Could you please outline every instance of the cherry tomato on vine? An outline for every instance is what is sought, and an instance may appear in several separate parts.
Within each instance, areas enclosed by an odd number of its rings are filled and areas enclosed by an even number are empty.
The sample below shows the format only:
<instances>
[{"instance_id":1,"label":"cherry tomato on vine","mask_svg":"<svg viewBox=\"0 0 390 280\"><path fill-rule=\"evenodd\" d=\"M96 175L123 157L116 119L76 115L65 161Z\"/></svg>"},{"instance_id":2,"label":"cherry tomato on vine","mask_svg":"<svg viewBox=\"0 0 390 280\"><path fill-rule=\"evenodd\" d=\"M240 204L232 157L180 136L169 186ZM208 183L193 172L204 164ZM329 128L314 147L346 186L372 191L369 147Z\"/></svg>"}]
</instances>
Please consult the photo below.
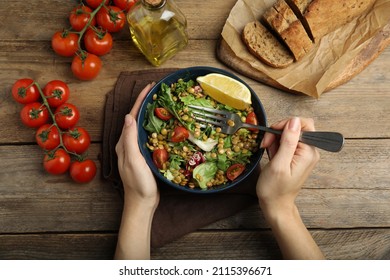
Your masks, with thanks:
<instances>
[{"instance_id":1,"label":"cherry tomato on vine","mask_svg":"<svg viewBox=\"0 0 390 280\"><path fill-rule=\"evenodd\" d=\"M96 18L97 24L107 31L112 33L120 31L124 26L126 17L123 11L119 8L115 6L107 6L109 7L104 7L100 9L96 15Z\"/></svg>"},{"instance_id":2,"label":"cherry tomato on vine","mask_svg":"<svg viewBox=\"0 0 390 280\"><path fill-rule=\"evenodd\" d=\"M15 82L12 88L12 95L13 97L18 103L25 104L31 103L39 100L40 96L39 90L38 89L36 85L33 85L34 80L27 78L22 78L24 79L20 79Z\"/></svg>"},{"instance_id":3,"label":"cherry tomato on vine","mask_svg":"<svg viewBox=\"0 0 390 280\"><path fill-rule=\"evenodd\" d=\"M70 23L74 31L81 31L88 23L90 19L92 11L90 7L83 5L82 5L75 7L71 12L69 18ZM96 24L96 19L92 18L91 22L91 26L97 25Z\"/></svg>"},{"instance_id":4,"label":"cherry tomato on vine","mask_svg":"<svg viewBox=\"0 0 390 280\"><path fill-rule=\"evenodd\" d=\"M55 108L63 104L68 100L70 93L69 87L68 87L66 83L60 80L53 80L49 82L48 82L43 89L43 93L46 97L46 99L50 106L51 107Z\"/></svg>"},{"instance_id":5,"label":"cherry tomato on vine","mask_svg":"<svg viewBox=\"0 0 390 280\"><path fill-rule=\"evenodd\" d=\"M46 106L41 103L37 102L33 102L33 103L26 104L22 109L20 113L20 116L23 124L27 126L32 128L36 128L39 127L48 122L49 118L49 114L47 110Z\"/></svg>"},{"instance_id":6,"label":"cherry tomato on vine","mask_svg":"<svg viewBox=\"0 0 390 280\"><path fill-rule=\"evenodd\" d=\"M86 4L91 8L96 9L103 1L104 0L85 0ZM108 5L109 1L110 0L106 0L103 2L106 2L103 4Z\"/></svg>"},{"instance_id":7,"label":"cherry tomato on vine","mask_svg":"<svg viewBox=\"0 0 390 280\"><path fill-rule=\"evenodd\" d=\"M102 65L101 59L97 56L93 54L85 52L82 52L74 57L71 67L74 76L81 80L91 80L95 78L99 73L101 69Z\"/></svg>"},{"instance_id":8,"label":"cherry tomato on vine","mask_svg":"<svg viewBox=\"0 0 390 280\"><path fill-rule=\"evenodd\" d=\"M69 129L74 127L77 123L80 117L80 115L79 111L75 105L68 103L64 103L57 108L54 114L55 114L55 120L60 129Z\"/></svg>"},{"instance_id":9,"label":"cherry tomato on vine","mask_svg":"<svg viewBox=\"0 0 390 280\"><path fill-rule=\"evenodd\" d=\"M135 0L114 0L113 2L115 6L119 7L120 9L126 11L124 12L128 12L133 5L138 1Z\"/></svg>"},{"instance_id":10,"label":"cherry tomato on vine","mask_svg":"<svg viewBox=\"0 0 390 280\"><path fill-rule=\"evenodd\" d=\"M43 164L46 171L51 174L57 175L65 173L69 168L71 160L69 154L64 150L60 148L53 152L48 152L44 157Z\"/></svg>"},{"instance_id":11,"label":"cherry tomato on vine","mask_svg":"<svg viewBox=\"0 0 390 280\"><path fill-rule=\"evenodd\" d=\"M181 126L176 126L171 136L171 141L176 143L184 141L189 138L189 133L187 129Z\"/></svg>"},{"instance_id":12,"label":"cherry tomato on vine","mask_svg":"<svg viewBox=\"0 0 390 280\"><path fill-rule=\"evenodd\" d=\"M73 152L78 154L80 155L84 153L88 148L90 145L90 137L88 133L84 128L80 127L75 127L75 128L68 131L64 133L62 137L63 143L65 147L69 152Z\"/></svg>"},{"instance_id":13,"label":"cherry tomato on vine","mask_svg":"<svg viewBox=\"0 0 390 280\"><path fill-rule=\"evenodd\" d=\"M86 50L91 53L100 56L104 55L111 51L113 45L113 41L112 37L110 33L102 30L94 30L90 29L85 33L84 38L84 42Z\"/></svg>"},{"instance_id":14,"label":"cherry tomato on vine","mask_svg":"<svg viewBox=\"0 0 390 280\"><path fill-rule=\"evenodd\" d=\"M78 183L87 183L89 182L95 177L97 168L96 169L96 165L93 160L88 159L86 160L73 162L70 167L70 175L73 180Z\"/></svg>"},{"instance_id":15,"label":"cherry tomato on vine","mask_svg":"<svg viewBox=\"0 0 390 280\"><path fill-rule=\"evenodd\" d=\"M54 149L60 145L60 134L57 128L57 127L52 124L45 124L38 128L36 132L35 136L37 144L43 149L48 151Z\"/></svg>"},{"instance_id":16,"label":"cherry tomato on vine","mask_svg":"<svg viewBox=\"0 0 390 280\"><path fill-rule=\"evenodd\" d=\"M78 43L79 35L75 33L73 33L65 30L63 31L58 31L53 34L51 41L51 45L54 51L59 55L66 57L70 57L74 55L77 51L78 49Z\"/></svg>"},{"instance_id":17,"label":"cherry tomato on vine","mask_svg":"<svg viewBox=\"0 0 390 280\"><path fill-rule=\"evenodd\" d=\"M164 163L166 163L168 160L169 156L167 150L166 150L163 148L159 148L154 150L152 155L153 161L157 167L159 169L163 169Z\"/></svg>"},{"instance_id":18,"label":"cherry tomato on vine","mask_svg":"<svg viewBox=\"0 0 390 280\"><path fill-rule=\"evenodd\" d=\"M168 110L162 107L157 107L159 108L155 108L154 112L156 116L162 120L166 121L170 120L173 116Z\"/></svg>"},{"instance_id":19,"label":"cherry tomato on vine","mask_svg":"<svg viewBox=\"0 0 390 280\"><path fill-rule=\"evenodd\" d=\"M258 125L258 122L256 114L254 112L250 112L247 116L246 119L246 123L256 125ZM249 130L254 131L258 131L258 129L250 128L248 128Z\"/></svg>"},{"instance_id":20,"label":"cherry tomato on vine","mask_svg":"<svg viewBox=\"0 0 390 280\"><path fill-rule=\"evenodd\" d=\"M226 177L231 181L235 180L239 175L241 175L245 168L245 166L243 164L237 163L232 165L227 169L226 173Z\"/></svg>"}]
</instances>

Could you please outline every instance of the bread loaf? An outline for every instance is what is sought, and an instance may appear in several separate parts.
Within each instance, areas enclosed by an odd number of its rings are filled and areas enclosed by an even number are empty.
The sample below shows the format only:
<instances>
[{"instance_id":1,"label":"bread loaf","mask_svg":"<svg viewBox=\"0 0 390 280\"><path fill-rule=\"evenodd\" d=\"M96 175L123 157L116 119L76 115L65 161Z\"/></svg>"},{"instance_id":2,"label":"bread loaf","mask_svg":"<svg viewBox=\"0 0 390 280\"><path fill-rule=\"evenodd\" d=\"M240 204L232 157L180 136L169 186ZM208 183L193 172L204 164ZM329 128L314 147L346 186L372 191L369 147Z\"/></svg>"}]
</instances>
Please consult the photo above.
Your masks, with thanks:
<instances>
[{"instance_id":1,"label":"bread loaf","mask_svg":"<svg viewBox=\"0 0 390 280\"><path fill-rule=\"evenodd\" d=\"M243 31L242 36L244 42L247 46L249 51L255 56L268 65L279 68L283 68L293 63L294 59L287 49L276 39L273 34L259 22L255 21L249 23L245 26Z\"/></svg>"},{"instance_id":2,"label":"bread loaf","mask_svg":"<svg viewBox=\"0 0 390 280\"><path fill-rule=\"evenodd\" d=\"M371 7L375 0L314 0L309 5L304 13L304 16L309 26L315 42L321 39L322 37L354 19L356 17L360 15L370 7Z\"/></svg>"},{"instance_id":3,"label":"bread loaf","mask_svg":"<svg viewBox=\"0 0 390 280\"><path fill-rule=\"evenodd\" d=\"M301 22L287 3L283 0L278 0L275 5L265 12L263 16L264 21L268 24L268 26L274 30L284 42L290 50L294 56L295 60L298 60L304 56L313 48L313 44Z\"/></svg>"},{"instance_id":4,"label":"bread loaf","mask_svg":"<svg viewBox=\"0 0 390 280\"><path fill-rule=\"evenodd\" d=\"M322 37L351 21L355 18L363 13L372 6L375 0L278 0L275 4L264 13L262 19L265 25L264 27L259 21L251 22L246 25L242 34L243 40L249 51L262 61L267 64L277 68L285 67L305 56Z\"/></svg>"}]
</instances>

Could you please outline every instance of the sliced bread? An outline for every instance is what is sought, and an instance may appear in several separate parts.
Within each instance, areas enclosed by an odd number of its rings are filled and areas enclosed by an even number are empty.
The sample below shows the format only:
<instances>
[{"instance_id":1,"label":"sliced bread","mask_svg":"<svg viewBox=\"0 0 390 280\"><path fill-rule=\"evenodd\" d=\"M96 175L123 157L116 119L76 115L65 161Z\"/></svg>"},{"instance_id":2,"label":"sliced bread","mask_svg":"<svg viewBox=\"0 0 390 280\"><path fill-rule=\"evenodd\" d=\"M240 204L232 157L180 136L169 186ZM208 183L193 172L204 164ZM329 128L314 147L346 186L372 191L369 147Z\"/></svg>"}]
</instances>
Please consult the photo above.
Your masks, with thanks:
<instances>
[{"instance_id":1,"label":"sliced bread","mask_svg":"<svg viewBox=\"0 0 390 280\"><path fill-rule=\"evenodd\" d=\"M309 26L315 42L322 38L322 37L351 21L372 6L375 0L315 0L310 3L305 12L304 16ZM329 10L329 13L325 12Z\"/></svg>"},{"instance_id":2,"label":"sliced bread","mask_svg":"<svg viewBox=\"0 0 390 280\"><path fill-rule=\"evenodd\" d=\"M294 58L291 54L277 38L266 28L258 21L254 21L246 24L242 33L242 38L248 49L251 53L263 62L273 67L280 68L286 67L294 62Z\"/></svg>"},{"instance_id":3,"label":"sliced bread","mask_svg":"<svg viewBox=\"0 0 390 280\"><path fill-rule=\"evenodd\" d=\"M297 17L301 22L310 38L314 41L314 38L311 32L311 31L310 27L304 15L308 7L313 0L286 0L286 2L290 7L293 11Z\"/></svg>"},{"instance_id":4,"label":"sliced bread","mask_svg":"<svg viewBox=\"0 0 390 280\"><path fill-rule=\"evenodd\" d=\"M313 47L313 43L302 24L293 11L289 6L284 0L278 0L273 7L269 8L264 14L263 19L271 29L275 31L285 43L294 55L295 60L299 60L309 52Z\"/></svg>"}]
</instances>

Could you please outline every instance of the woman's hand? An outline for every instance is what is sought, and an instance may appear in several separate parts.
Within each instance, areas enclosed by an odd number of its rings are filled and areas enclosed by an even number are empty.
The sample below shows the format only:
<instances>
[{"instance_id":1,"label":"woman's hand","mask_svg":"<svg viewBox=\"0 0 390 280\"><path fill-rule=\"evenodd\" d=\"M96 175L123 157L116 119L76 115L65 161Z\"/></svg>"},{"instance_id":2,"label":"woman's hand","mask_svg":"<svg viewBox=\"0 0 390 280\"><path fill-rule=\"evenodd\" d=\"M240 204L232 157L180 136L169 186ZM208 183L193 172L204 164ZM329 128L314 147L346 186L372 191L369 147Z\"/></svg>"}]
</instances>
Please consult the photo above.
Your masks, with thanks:
<instances>
[{"instance_id":1,"label":"woman's hand","mask_svg":"<svg viewBox=\"0 0 390 280\"><path fill-rule=\"evenodd\" d=\"M118 167L124 188L125 200L130 200L134 203L145 203L153 207L156 207L159 201L159 195L155 178L145 160L140 152L138 144L138 135L136 119L142 102L146 95L154 84L150 84L144 88L138 97L130 113L126 115L122 133L116 147L116 151L118 158Z\"/></svg>"},{"instance_id":2,"label":"woman's hand","mask_svg":"<svg viewBox=\"0 0 390 280\"><path fill-rule=\"evenodd\" d=\"M138 146L138 134L136 120L141 104L146 95L154 84L148 84L142 91L138 97L130 113L126 115L122 133L116 147L116 151L118 158L118 167L124 189L124 204L121 223L118 236L118 241L115 254L115 259L150 259L150 251L151 226L154 214L159 202L159 194L156 181L151 171L141 153Z\"/></svg>"},{"instance_id":3,"label":"woman's hand","mask_svg":"<svg viewBox=\"0 0 390 280\"><path fill-rule=\"evenodd\" d=\"M301 130L305 130L314 131L314 122L310 119L291 118L293 119L284 120L272 126L275 129L284 129L280 139L274 135L266 133L261 144L263 148L267 148L270 156L270 161L262 170L256 188L260 206L264 214L265 218L270 225L284 257L290 259L320 259L325 258L303 223L295 203L295 200L303 184L306 180L319 160L319 154L316 148L299 142Z\"/></svg>"}]
</instances>

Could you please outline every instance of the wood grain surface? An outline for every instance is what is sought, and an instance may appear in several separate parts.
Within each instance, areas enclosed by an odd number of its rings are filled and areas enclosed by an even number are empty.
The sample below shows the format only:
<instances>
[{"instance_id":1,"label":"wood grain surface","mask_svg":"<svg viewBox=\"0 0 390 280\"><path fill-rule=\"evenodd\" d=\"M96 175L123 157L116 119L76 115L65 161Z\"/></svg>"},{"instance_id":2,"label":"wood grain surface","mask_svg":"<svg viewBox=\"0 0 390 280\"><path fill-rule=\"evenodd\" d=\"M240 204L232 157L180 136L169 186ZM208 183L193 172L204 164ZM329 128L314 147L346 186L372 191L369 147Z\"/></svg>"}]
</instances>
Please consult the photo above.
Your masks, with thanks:
<instances>
[{"instance_id":1,"label":"wood grain surface","mask_svg":"<svg viewBox=\"0 0 390 280\"><path fill-rule=\"evenodd\" d=\"M86 127L91 135L93 143L89 153L100 169L99 158L101 151L105 96L114 86L120 72L153 68L135 48L126 29L114 35L114 47L110 54L103 57L103 70L94 81L85 82L75 79L70 72L71 58L57 57L49 45L53 33L68 25L67 15L78 1L62 1L56 0L30 1L28 10L24 0L2 1L0 8L0 38L0 189L0 259L112 259L114 251L122 208L122 199L114 188L99 175L87 185L75 185L67 175L53 176L46 174L42 167L43 153L34 142L34 130L23 126L19 118L20 105L13 101L10 93L13 83L20 78L31 77L43 86L50 80L60 79L68 83L71 91L70 101L81 109L80 125ZM317 130L334 130L344 134L346 142L342 152L335 154L321 152L321 160L296 200L305 224L328 259L390 259L390 70L390 49L386 48L357 75L321 96L319 100L303 95L292 94L268 85L234 70L221 61L217 52L221 47L220 34L235 0L215 0L191 2L175 0L188 19L189 46L161 67L169 68L205 65L222 68L237 74L249 84L262 100L269 124L293 115L314 118ZM198 230L160 248L154 248L151 255L155 259L281 259L280 251L257 205L253 205L243 211ZM15 14L8 11L17 9L25 12ZM269 160L265 156L260 163L266 165ZM374 57L369 52L366 57Z\"/></svg>"}]
</instances>

